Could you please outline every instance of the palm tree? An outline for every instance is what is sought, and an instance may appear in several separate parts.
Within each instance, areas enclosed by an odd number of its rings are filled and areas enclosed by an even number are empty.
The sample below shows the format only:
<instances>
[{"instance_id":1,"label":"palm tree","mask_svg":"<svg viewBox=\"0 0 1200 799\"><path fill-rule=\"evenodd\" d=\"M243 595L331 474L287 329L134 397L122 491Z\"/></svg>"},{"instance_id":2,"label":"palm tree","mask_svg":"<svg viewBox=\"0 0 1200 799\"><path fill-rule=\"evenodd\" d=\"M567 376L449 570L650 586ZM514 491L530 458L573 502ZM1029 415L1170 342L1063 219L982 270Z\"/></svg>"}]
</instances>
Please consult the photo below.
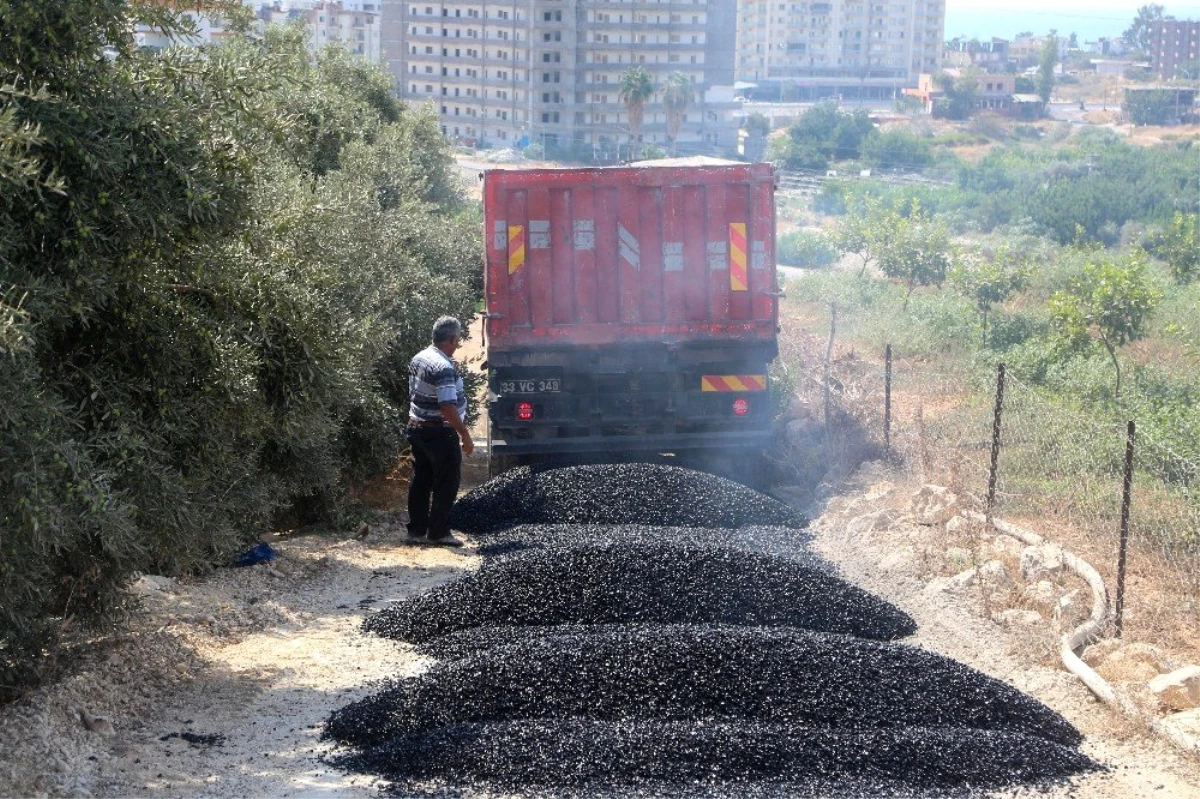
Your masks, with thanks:
<instances>
[{"instance_id":1,"label":"palm tree","mask_svg":"<svg viewBox=\"0 0 1200 799\"><path fill-rule=\"evenodd\" d=\"M671 144L671 154L675 155L676 141L687 112L694 98L694 91L691 79L685 74L678 72L672 72L666 79L662 93L662 97L666 112L667 122L667 134Z\"/></svg>"},{"instance_id":2,"label":"palm tree","mask_svg":"<svg viewBox=\"0 0 1200 799\"><path fill-rule=\"evenodd\" d=\"M628 113L631 143L631 159L640 149L640 138L645 104L653 94L654 90L653 80L644 66L639 65L631 68L622 73L619 86L619 96L626 106Z\"/></svg>"}]
</instances>

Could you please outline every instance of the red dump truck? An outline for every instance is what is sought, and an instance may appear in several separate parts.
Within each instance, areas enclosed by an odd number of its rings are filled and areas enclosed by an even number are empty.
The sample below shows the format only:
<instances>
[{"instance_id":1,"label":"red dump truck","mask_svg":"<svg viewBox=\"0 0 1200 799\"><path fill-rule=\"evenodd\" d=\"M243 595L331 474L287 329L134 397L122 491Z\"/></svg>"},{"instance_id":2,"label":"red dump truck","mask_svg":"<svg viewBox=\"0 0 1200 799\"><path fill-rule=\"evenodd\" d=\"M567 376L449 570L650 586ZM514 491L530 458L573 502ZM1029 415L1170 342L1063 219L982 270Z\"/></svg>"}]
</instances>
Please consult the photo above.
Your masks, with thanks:
<instances>
[{"instance_id":1,"label":"red dump truck","mask_svg":"<svg viewBox=\"0 0 1200 799\"><path fill-rule=\"evenodd\" d=\"M484 173L486 257L486 355L489 372L489 456L493 472L552 456L620 458L660 455L705 455L747 476L769 440L772 411L767 367L777 354L777 279L774 257L774 174L770 165L729 163L720 165L516 170L491 170Z\"/></svg>"}]
</instances>

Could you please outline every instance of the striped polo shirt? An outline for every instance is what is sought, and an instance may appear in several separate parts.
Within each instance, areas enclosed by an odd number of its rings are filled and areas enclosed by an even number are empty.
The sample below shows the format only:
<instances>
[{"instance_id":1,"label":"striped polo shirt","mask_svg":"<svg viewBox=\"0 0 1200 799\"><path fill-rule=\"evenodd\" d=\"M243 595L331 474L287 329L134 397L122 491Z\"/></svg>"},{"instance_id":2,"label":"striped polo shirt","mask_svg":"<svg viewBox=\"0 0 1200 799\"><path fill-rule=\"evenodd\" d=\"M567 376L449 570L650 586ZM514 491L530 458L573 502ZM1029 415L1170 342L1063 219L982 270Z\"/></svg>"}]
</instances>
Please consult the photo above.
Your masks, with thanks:
<instances>
[{"instance_id":1,"label":"striped polo shirt","mask_svg":"<svg viewBox=\"0 0 1200 799\"><path fill-rule=\"evenodd\" d=\"M412 421L443 421L439 403L452 402L456 404L460 420L465 421L467 404L463 381L454 362L433 344L415 355L409 365L410 407L409 414Z\"/></svg>"}]
</instances>

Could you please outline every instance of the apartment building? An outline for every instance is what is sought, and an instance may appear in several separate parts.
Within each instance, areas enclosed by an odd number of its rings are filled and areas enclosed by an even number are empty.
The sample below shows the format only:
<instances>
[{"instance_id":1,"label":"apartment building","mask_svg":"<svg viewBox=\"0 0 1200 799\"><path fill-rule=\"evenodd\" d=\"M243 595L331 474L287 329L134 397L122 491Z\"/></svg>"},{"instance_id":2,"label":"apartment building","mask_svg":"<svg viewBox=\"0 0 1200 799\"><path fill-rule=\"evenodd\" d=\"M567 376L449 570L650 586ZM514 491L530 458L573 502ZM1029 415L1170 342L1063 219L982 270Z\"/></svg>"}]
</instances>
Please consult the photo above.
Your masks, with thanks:
<instances>
[{"instance_id":1,"label":"apartment building","mask_svg":"<svg viewBox=\"0 0 1200 799\"><path fill-rule=\"evenodd\" d=\"M1161 80L1169 80L1179 78L1196 80L1200 77L1197 73L1200 63L1200 21L1167 19L1153 21L1150 26L1150 43L1149 54L1152 70Z\"/></svg>"},{"instance_id":2,"label":"apartment building","mask_svg":"<svg viewBox=\"0 0 1200 799\"><path fill-rule=\"evenodd\" d=\"M309 47L313 53L330 43L342 43L350 53L366 60L377 62L382 59L381 20L379 0L276 0L264 3L247 0L245 4L254 8L261 24L284 24L296 20L303 20L310 30ZM134 30L135 41L139 47L157 50L173 45L198 46L216 43L231 35L218 5L202 0L167 0L168 3L192 19L196 27L195 35L179 40L172 39L159 30L146 25L138 25Z\"/></svg>"},{"instance_id":3,"label":"apartment building","mask_svg":"<svg viewBox=\"0 0 1200 799\"><path fill-rule=\"evenodd\" d=\"M384 0L384 56L395 78L398 95L408 102L431 102L437 111L443 132L449 138L486 146L511 147L540 142L549 149L584 151L590 148L597 157L613 158L630 137L628 113L618 91L622 73L636 65L644 66L659 86L672 71L688 75L695 88L695 98L677 138L678 149L687 152L732 152L737 145L736 124L731 122L736 17L735 0L614 0L526 0L522 2L491 2L484 0ZM666 115L657 92L645 107L642 142L667 142Z\"/></svg>"},{"instance_id":4,"label":"apartment building","mask_svg":"<svg viewBox=\"0 0 1200 799\"><path fill-rule=\"evenodd\" d=\"M185 3L181 0L166 0L164 4L190 19L196 29L194 35L181 38L172 38L159 29L142 23L136 25L133 33L136 47L157 51L173 46L182 46L195 47L214 43L231 34L226 27L226 20L221 16L219 6L200 0Z\"/></svg>"},{"instance_id":5,"label":"apartment building","mask_svg":"<svg viewBox=\"0 0 1200 799\"><path fill-rule=\"evenodd\" d=\"M941 67L946 68L968 69L974 68L991 73L1004 72L1010 68L1009 41L994 37L987 41L982 41L975 39L967 40L958 38L945 42L942 58Z\"/></svg>"},{"instance_id":6,"label":"apartment building","mask_svg":"<svg viewBox=\"0 0 1200 799\"><path fill-rule=\"evenodd\" d=\"M944 0L829 0L822 2L802 2L795 0L742 0L738 11L737 79L753 86L756 95L769 97L773 94L785 100L815 100L839 95L847 98L892 99L904 88L916 86L919 74L937 71L942 57L945 10Z\"/></svg>"},{"instance_id":7,"label":"apartment building","mask_svg":"<svg viewBox=\"0 0 1200 799\"><path fill-rule=\"evenodd\" d=\"M309 47L314 53L331 43L341 44L350 53L365 60L379 62L383 59L382 40L381 7L379 0L292 0L288 2L278 0L270 3L263 3L258 6L258 17L266 24L285 23L299 19L305 22L310 32Z\"/></svg>"}]
</instances>

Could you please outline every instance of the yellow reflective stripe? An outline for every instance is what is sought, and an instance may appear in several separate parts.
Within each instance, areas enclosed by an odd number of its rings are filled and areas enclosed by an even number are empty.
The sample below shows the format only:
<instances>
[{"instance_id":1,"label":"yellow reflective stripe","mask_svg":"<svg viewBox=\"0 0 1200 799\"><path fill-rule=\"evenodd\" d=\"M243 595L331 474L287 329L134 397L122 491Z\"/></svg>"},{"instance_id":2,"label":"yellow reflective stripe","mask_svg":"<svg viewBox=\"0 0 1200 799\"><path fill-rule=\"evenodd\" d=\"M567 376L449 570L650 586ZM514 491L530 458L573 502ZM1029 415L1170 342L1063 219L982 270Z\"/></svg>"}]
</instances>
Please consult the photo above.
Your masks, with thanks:
<instances>
[{"instance_id":1,"label":"yellow reflective stripe","mask_svg":"<svg viewBox=\"0 0 1200 799\"><path fill-rule=\"evenodd\" d=\"M524 264L526 257L524 230L524 226L518 225L513 225L508 227L508 271L511 276L520 266Z\"/></svg>"},{"instance_id":2,"label":"yellow reflective stripe","mask_svg":"<svg viewBox=\"0 0 1200 799\"><path fill-rule=\"evenodd\" d=\"M730 283L731 291L748 291L746 228L746 223L730 223Z\"/></svg>"}]
</instances>

